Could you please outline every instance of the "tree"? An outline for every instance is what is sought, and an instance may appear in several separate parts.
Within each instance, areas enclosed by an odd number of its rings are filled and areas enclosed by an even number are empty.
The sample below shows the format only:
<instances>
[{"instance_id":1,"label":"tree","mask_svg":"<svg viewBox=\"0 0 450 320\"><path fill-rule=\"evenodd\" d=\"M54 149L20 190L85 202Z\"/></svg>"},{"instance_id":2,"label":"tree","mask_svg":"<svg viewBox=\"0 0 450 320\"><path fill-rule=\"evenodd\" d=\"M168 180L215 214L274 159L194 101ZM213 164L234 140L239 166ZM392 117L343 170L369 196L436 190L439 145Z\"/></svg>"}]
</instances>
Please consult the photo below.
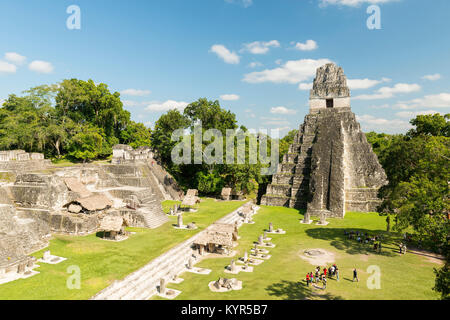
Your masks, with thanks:
<instances>
[{"instance_id":1,"label":"tree","mask_svg":"<svg viewBox=\"0 0 450 320\"><path fill-rule=\"evenodd\" d=\"M58 92L56 96L56 109L60 114L68 117L78 124L84 124L88 123L102 129L106 136L113 136L120 139L120 132L125 129L130 119L130 113L124 109L118 92L112 93L108 90L108 85L101 83L97 85L91 80L86 81L74 79L64 80L60 83Z\"/></svg>"},{"instance_id":2,"label":"tree","mask_svg":"<svg viewBox=\"0 0 450 320\"><path fill-rule=\"evenodd\" d=\"M101 153L104 146L104 133L101 128L97 128L89 125L85 125L78 129L80 130L71 138L68 148L68 155L78 160L88 161L98 158Z\"/></svg>"},{"instance_id":3,"label":"tree","mask_svg":"<svg viewBox=\"0 0 450 320\"><path fill-rule=\"evenodd\" d=\"M433 290L437 291L437 292L441 293L441 298L444 300L449 300L450 298L450 266L449 259L448 256L445 264L442 268L438 269L434 269L434 272L436 276L435 283Z\"/></svg>"},{"instance_id":4,"label":"tree","mask_svg":"<svg viewBox=\"0 0 450 320\"><path fill-rule=\"evenodd\" d=\"M133 147L133 148L137 148L143 146L151 146L151 130L141 123L137 123L133 121L130 121L125 129L121 131L121 142L129 145Z\"/></svg>"},{"instance_id":5,"label":"tree","mask_svg":"<svg viewBox=\"0 0 450 320\"><path fill-rule=\"evenodd\" d=\"M189 123L188 119L184 116L177 110L173 109L164 114L156 121L151 143L153 148L157 150L162 161L166 166L171 166L171 152L173 148L177 142L171 140L172 134L174 130L180 129L184 129L188 127Z\"/></svg>"},{"instance_id":6,"label":"tree","mask_svg":"<svg viewBox=\"0 0 450 320\"><path fill-rule=\"evenodd\" d=\"M415 128L410 130L406 135L410 137L414 137L422 135L429 136L441 136L450 137L450 123L448 120L450 117L450 113L443 116L438 113L431 115L419 115L415 118L410 121L411 124L415 126Z\"/></svg>"},{"instance_id":7,"label":"tree","mask_svg":"<svg viewBox=\"0 0 450 320\"><path fill-rule=\"evenodd\" d=\"M295 136L298 132L298 130L292 130L288 132L286 136L285 136L280 140L279 149L280 161L281 161L283 156L288 153L289 149L289 146L294 142L294 138Z\"/></svg>"},{"instance_id":8,"label":"tree","mask_svg":"<svg viewBox=\"0 0 450 320\"><path fill-rule=\"evenodd\" d=\"M441 134L442 130L422 129L426 126L420 125L421 129L415 128L411 130L407 136L398 136L393 138L389 145L382 153L382 164L388 177L389 184L380 189L380 195L384 199L380 209L384 212L395 214L396 218L396 223L394 227L397 231L402 231L411 226L420 238L428 241L430 245L436 249L443 250L450 230L448 216L450 210L448 178L450 174L449 160L450 156L450 138L443 136L437 136L433 134ZM418 117L410 123L423 123L423 118Z\"/></svg>"},{"instance_id":9,"label":"tree","mask_svg":"<svg viewBox=\"0 0 450 320\"><path fill-rule=\"evenodd\" d=\"M191 130L193 130L195 125L200 121L202 123L203 131L210 129L216 129L222 132L224 136L226 133L226 129L237 129L237 123L235 114L231 113L231 111L222 109L218 101L210 101L205 98L201 98L196 101L191 103L184 110L184 115L188 120L189 118Z\"/></svg>"}]
</instances>

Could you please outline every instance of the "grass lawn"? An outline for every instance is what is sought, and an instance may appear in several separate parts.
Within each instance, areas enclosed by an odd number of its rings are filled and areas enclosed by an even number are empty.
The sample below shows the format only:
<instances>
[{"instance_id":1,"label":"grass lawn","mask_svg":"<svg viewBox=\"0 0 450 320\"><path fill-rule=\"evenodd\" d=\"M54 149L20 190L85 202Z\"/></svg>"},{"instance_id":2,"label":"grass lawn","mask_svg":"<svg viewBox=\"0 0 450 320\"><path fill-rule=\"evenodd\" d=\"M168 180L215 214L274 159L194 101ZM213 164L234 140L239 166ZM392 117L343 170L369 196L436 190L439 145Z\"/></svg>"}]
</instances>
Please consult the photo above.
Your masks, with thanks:
<instances>
[{"instance_id":1,"label":"grass lawn","mask_svg":"<svg viewBox=\"0 0 450 320\"><path fill-rule=\"evenodd\" d=\"M306 225L298 223L303 217L298 210L286 208L262 206L258 214L254 216L255 224L242 226L239 230L240 237L239 246L235 248L239 253L234 259L243 256L245 249L249 251L258 237L268 225L272 221L275 229L282 228L288 232L284 235L269 235L276 247L270 250L271 258L258 266L254 266L253 274L242 272L235 276L224 272L224 268L230 263L231 258L216 258L206 259L195 266L213 269L212 273L206 276L186 272L180 276L186 280L180 284L171 284L167 287L183 291L176 299L218 299L222 300L233 299L243 300L250 299L376 299L438 299L440 295L432 290L434 279L433 267L440 266L426 257L410 253L400 256L396 245L398 240L396 235L389 236L383 243L383 252L379 254L373 252L370 245L360 244L353 240L348 240L344 235L344 230L366 231L370 234L384 233L386 227L385 218L379 216L375 213L347 213L345 219L329 219L330 224L326 226ZM329 278L326 290L306 287L304 280L306 273L314 270L315 266L300 258L304 249L322 248L335 254L335 261L340 270L340 282ZM224 293L214 293L209 290L208 283L220 277L235 278L243 281L243 290ZM381 271L381 289L368 289L367 280L370 275L366 269L371 265L377 265ZM359 282L352 283L352 268L358 269Z\"/></svg>"},{"instance_id":2,"label":"grass lawn","mask_svg":"<svg viewBox=\"0 0 450 320\"><path fill-rule=\"evenodd\" d=\"M108 286L115 280L122 279L127 275L140 268L161 254L200 231L215 221L236 209L244 203L239 201L227 202L216 202L212 199L204 199L198 207L198 212L183 214L183 220L186 224L194 221L199 228L193 231L177 230L171 226L176 222L176 217L170 217L170 222L156 229L145 229L131 228L127 230L135 232L130 238L122 242L112 242L103 240L94 234L82 237L55 235L51 241L49 247L32 255L41 259L44 250L50 250L53 255L61 256L69 259L56 265L40 263L40 268L34 269L41 273L27 279L22 279L0 285L0 300L11 299L88 299L96 293ZM81 289L68 289L66 283L71 274L67 273L67 268L73 265L79 266L81 273ZM180 202L172 201L164 201L163 208L166 213L173 204Z\"/></svg>"}]
</instances>

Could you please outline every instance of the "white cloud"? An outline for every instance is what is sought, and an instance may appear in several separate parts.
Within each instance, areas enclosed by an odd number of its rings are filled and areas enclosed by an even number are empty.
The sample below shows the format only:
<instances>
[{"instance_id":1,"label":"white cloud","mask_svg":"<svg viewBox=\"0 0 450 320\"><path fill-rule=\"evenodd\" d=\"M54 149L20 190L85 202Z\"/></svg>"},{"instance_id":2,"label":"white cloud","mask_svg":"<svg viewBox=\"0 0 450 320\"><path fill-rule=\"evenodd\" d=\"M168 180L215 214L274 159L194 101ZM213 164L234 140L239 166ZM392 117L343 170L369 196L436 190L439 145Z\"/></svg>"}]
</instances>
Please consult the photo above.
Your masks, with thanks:
<instances>
[{"instance_id":1,"label":"white cloud","mask_svg":"<svg viewBox=\"0 0 450 320\"><path fill-rule=\"evenodd\" d=\"M264 65L260 62L254 61L256 62L251 62L248 66L248 67L253 68L260 67L258 66L262 66Z\"/></svg>"},{"instance_id":2,"label":"white cloud","mask_svg":"<svg viewBox=\"0 0 450 320\"><path fill-rule=\"evenodd\" d=\"M283 65L274 69L268 69L258 72L249 73L244 75L243 81L251 83L261 83L265 82L282 83L289 83L293 84L308 80L315 76L316 70L319 66L332 62L328 59L321 59L317 60L309 59L302 59L300 60L294 60L288 61Z\"/></svg>"},{"instance_id":3,"label":"white cloud","mask_svg":"<svg viewBox=\"0 0 450 320\"><path fill-rule=\"evenodd\" d=\"M4 61L0 61L0 73L15 73L17 71L17 67L13 64Z\"/></svg>"},{"instance_id":4,"label":"white cloud","mask_svg":"<svg viewBox=\"0 0 450 320\"><path fill-rule=\"evenodd\" d=\"M14 52L7 52L4 57L5 59L6 60L13 63L17 65L21 65L26 61L26 57Z\"/></svg>"},{"instance_id":5,"label":"white cloud","mask_svg":"<svg viewBox=\"0 0 450 320\"><path fill-rule=\"evenodd\" d=\"M353 98L355 100L368 100L383 99L392 98L395 94L404 93L410 93L419 91L421 89L421 85L415 84L397 83L394 87L383 87L379 89L373 94L360 95Z\"/></svg>"},{"instance_id":6,"label":"white cloud","mask_svg":"<svg viewBox=\"0 0 450 320\"><path fill-rule=\"evenodd\" d=\"M150 104L145 108L147 111L156 112L162 112L174 109L176 109L180 111L184 110L184 109L189 103L181 101L179 102L172 100L167 100L167 101L160 103L155 102Z\"/></svg>"},{"instance_id":7,"label":"white cloud","mask_svg":"<svg viewBox=\"0 0 450 320\"><path fill-rule=\"evenodd\" d=\"M47 74L53 72L54 68L52 64L49 62L38 60L34 60L36 61L32 61L29 65L29 69L32 71L40 73L45 73Z\"/></svg>"},{"instance_id":8,"label":"white cloud","mask_svg":"<svg viewBox=\"0 0 450 320\"><path fill-rule=\"evenodd\" d=\"M390 108L392 107L388 104L384 104L382 105L373 105L369 106L369 108L376 109L385 109Z\"/></svg>"},{"instance_id":9,"label":"white cloud","mask_svg":"<svg viewBox=\"0 0 450 320\"><path fill-rule=\"evenodd\" d=\"M411 119L416 117L416 116L420 115L435 114L440 112L432 110L428 110L426 111L407 111L397 112L395 115L402 118L406 118Z\"/></svg>"},{"instance_id":10,"label":"white cloud","mask_svg":"<svg viewBox=\"0 0 450 320\"><path fill-rule=\"evenodd\" d=\"M399 0L320 0L320 6L334 5L338 5L356 7L362 4L379 4L397 1Z\"/></svg>"},{"instance_id":11,"label":"white cloud","mask_svg":"<svg viewBox=\"0 0 450 320\"><path fill-rule=\"evenodd\" d=\"M366 78L364 79L349 79L348 78L347 83L350 89L355 90L363 89L367 89L377 85L383 82L386 82L390 80L387 78L382 78L382 80L374 80Z\"/></svg>"},{"instance_id":12,"label":"white cloud","mask_svg":"<svg viewBox=\"0 0 450 320\"><path fill-rule=\"evenodd\" d=\"M280 65L281 65L283 60L281 59L277 59L275 62L275 64Z\"/></svg>"},{"instance_id":13,"label":"white cloud","mask_svg":"<svg viewBox=\"0 0 450 320\"><path fill-rule=\"evenodd\" d=\"M426 75L421 78L425 80L435 81L440 79L441 77L441 75L437 73L438 74Z\"/></svg>"},{"instance_id":14,"label":"white cloud","mask_svg":"<svg viewBox=\"0 0 450 320\"><path fill-rule=\"evenodd\" d=\"M225 62L229 64L239 64L240 61L240 57L234 52L232 52L225 47L225 46L220 44L216 44L211 47L210 51L216 53L218 57L220 57Z\"/></svg>"},{"instance_id":15,"label":"white cloud","mask_svg":"<svg viewBox=\"0 0 450 320\"><path fill-rule=\"evenodd\" d=\"M239 100L240 98L240 96L235 94L225 94L220 96L220 99L226 101L232 101Z\"/></svg>"},{"instance_id":16,"label":"white cloud","mask_svg":"<svg viewBox=\"0 0 450 320\"><path fill-rule=\"evenodd\" d=\"M310 51L314 50L318 48L317 42L313 40L308 40L304 43L297 42L295 46L295 49L302 51Z\"/></svg>"},{"instance_id":17,"label":"white cloud","mask_svg":"<svg viewBox=\"0 0 450 320\"><path fill-rule=\"evenodd\" d=\"M354 90L363 89L367 89L377 85L383 82L386 82L390 80L387 78L382 78L382 80L375 80L369 79L365 78L367 79L351 79L347 80L347 83L350 89ZM313 85L311 81L310 83L300 83L298 89L301 90L311 90Z\"/></svg>"},{"instance_id":18,"label":"white cloud","mask_svg":"<svg viewBox=\"0 0 450 320\"><path fill-rule=\"evenodd\" d=\"M427 95L422 98L415 99L407 101L400 102L394 106L397 108L402 109L426 108L450 108L450 93L441 93L439 94L431 95Z\"/></svg>"},{"instance_id":19,"label":"white cloud","mask_svg":"<svg viewBox=\"0 0 450 320\"><path fill-rule=\"evenodd\" d=\"M285 120L277 119L273 119L275 120L267 120L262 122L263 125L276 126L288 126L290 125L289 121Z\"/></svg>"},{"instance_id":20,"label":"white cloud","mask_svg":"<svg viewBox=\"0 0 450 320\"><path fill-rule=\"evenodd\" d=\"M150 94L152 92L148 90L131 89L127 89L122 91L121 92L122 95L137 96L145 96Z\"/></svg>"},{"instance_id":21,"label":"white cloud","mask_svg":"<svg viewBox=\"0 0 450 320\"><path fill-rule=\"evenodd\" d=\"M298 87L299 90L311 90L313 86L313 83L311 82L307 83L300 83Z\"/></svg>"},{"instance_id":22,"label":"white cloud","mask_svg":"<svg viewBox=\"0 0 450 320\"><path fill-rule=\"evenodd\" d=\"M244 43L244 48L240 51L243 52L249 52L253 54L265 54L269 51L271 47L280 47L280 43L276 40L272 40L267 42L256 41L251 43L245 44Z\"/></svg>"},{"instance_id":23,"label":"white cloud","mask_svg":"<svg viewBox=\"0 0 450 320\"><path fill-rule=\"evenodd\" d=\"M123 105L127 107L145 106L146 106L153 103L154 102L143 101L143 102L131 100L122 100Z\"/></svg>"},{"instance_id":24,"label":"white cloud","mask_svg":"<svg viewBox=\"0 0 450 320\"><path fill-rule=\"evenodd\" d=\"M360 122L362 127L363 127L363 131L367 131L374 130L380 132L392 133L396 133L403 132L413 127L408 121L397 119L390 119L378 118L372 115L364 114L366 115L356 116L357 121Z\"/></svg>"},{"instance_id":25,"label":"white cloud","mask_svg":"<svg viewBox=\"0 0 450 320\"><path fill-rule=\"evenodd\" d=\"M283 106L280 106L276 107L272 107L270 111L270 113L275 114L294 114L298 111L291 109L289 109Z\"/></svg>"}]
</instances>

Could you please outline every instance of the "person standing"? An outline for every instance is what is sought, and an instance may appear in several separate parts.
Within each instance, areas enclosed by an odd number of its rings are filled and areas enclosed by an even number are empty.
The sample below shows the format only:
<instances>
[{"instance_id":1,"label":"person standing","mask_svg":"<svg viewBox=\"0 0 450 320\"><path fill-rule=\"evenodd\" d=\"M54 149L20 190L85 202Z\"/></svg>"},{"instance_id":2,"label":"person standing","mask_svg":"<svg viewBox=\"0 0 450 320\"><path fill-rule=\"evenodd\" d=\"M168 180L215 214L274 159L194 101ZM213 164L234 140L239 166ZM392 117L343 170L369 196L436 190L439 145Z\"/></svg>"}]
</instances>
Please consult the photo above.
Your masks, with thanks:
<instances>
[{"instance_id":1,"label":"person standing","mask_svg":"<svg viewBox=\"0 0 450 320\"><path fill-rule=\"evenodd\" d=\"M306 278L306 282L308 287L309 287L310 281L310 277L309 273L307 273Z\"/></svg>"},{"instance_id":2,"label":"person standing","mask_svg":"<svg viewBox=\"0 0 450 320\"><path fill-rule=\"evenodd\" d=\"M324 275L323 280L323 289L326 289L327 283L327 279Z\"/></svg>"},{"instance_id":3,"label":"person standing","mask_svg":"<svg viewBox=\"0 0 450 320\"><path fill-rule=\"evenodd\" d=\"M339 281L339 270L337 266L335 266L336 280Z\"/></svg>"},{"instance_id":4,"label":"person standing","mask_svg":"<svg viewBox=\"0 0 450 320\"><path fill-rule=\"evenodd\" d=\"M353 271L353 283L355 280L355 278L358 283L359 281L356 268L354 268Z\"/></svg>"}]
</instances>

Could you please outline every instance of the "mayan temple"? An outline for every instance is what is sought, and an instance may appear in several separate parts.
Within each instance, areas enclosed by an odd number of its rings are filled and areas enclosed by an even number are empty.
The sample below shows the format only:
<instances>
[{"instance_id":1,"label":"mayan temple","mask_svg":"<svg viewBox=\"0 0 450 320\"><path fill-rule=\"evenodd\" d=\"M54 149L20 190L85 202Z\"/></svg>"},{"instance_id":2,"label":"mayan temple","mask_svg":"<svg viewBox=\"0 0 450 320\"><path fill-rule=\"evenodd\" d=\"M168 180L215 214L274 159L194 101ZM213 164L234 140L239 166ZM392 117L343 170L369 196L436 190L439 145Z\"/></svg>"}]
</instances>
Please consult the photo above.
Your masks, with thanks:
<instances>
[{"instance_id":1,"label":"mayan temple","mask_svg":"<svg viewBox=\"0 0 450 320\"><path fill-rule=\"evenodd\" d=\"M271 183L261 201L262 205L282 206L305 209L308 215L338 217L344 217L346 211L360 211L364 212L375 211L380 201L377 197L377 192L379 188L387 183L386 175L360 127L350 106L350 92L343 69L333 64L327 64L317 69L310 96L310 110L283 159L282 163L278 165L277 173L273 175Z\"/></svg>"}]
</instances>

